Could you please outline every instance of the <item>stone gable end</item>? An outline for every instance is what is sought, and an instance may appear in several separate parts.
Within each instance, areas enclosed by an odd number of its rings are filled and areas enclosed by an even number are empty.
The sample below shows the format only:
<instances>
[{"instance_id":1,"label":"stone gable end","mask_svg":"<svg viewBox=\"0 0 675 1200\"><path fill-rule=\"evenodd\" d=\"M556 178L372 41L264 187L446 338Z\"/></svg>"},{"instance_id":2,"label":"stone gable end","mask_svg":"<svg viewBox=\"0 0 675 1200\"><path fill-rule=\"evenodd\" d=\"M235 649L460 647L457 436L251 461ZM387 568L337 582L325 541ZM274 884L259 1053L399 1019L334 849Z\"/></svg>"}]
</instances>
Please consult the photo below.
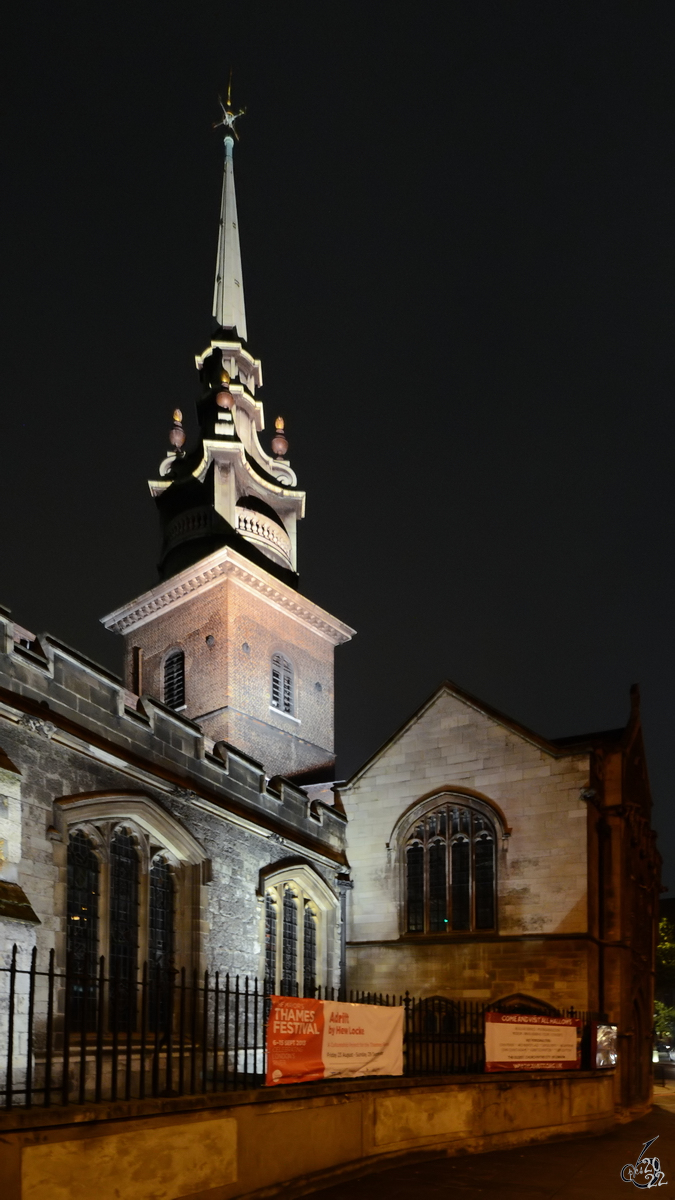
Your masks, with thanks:
<instances>
[{"instance_id":1,"label":"stone gable end","mask_svg":"<svg viewBox=\"0 0 675 1200\"><path fill-rule=\"evenodd\" d=\"M361 941L397 938L403 931L402 914L403 892L401 836L406 822L399 819L424 796L455 788L480 795L502 812L512 835L502 838L498 827L498 932L513 934L584 932L587 928L587 809L579 794L589 783L589 754L554 756L512 728L445 689L341 792L348 817L348 853L360 899L352 914L350 940Z\"/></svg>"}]
</instances>

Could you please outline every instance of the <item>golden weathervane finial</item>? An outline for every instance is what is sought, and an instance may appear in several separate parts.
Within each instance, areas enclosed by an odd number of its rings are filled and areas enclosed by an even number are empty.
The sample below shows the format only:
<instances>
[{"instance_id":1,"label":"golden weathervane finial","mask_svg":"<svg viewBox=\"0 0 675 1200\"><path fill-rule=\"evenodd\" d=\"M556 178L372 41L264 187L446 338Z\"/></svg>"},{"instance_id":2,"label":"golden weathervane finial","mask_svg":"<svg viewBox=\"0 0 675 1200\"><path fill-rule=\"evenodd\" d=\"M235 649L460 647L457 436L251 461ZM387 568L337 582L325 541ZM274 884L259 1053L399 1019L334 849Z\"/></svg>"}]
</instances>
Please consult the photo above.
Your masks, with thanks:
<instances>
[{"instance_id":1,"label":"golden weathervane finial","mask_svg":"<svg viewBox=\"0 0 675 1200\"><path fill-rule=\"evenodd\" d=\"M235 121L247 111L244 107L237 112L233 111L231 100L232 74L232 69L230 69L227 93L227 102L224 104L220 95L218 97L218 101L220 105L222 113L221 119L213 124L214 129L224 125L226 133L231 133L238 141L238 134L235 127Z\"/></svg>"}]
</instances>

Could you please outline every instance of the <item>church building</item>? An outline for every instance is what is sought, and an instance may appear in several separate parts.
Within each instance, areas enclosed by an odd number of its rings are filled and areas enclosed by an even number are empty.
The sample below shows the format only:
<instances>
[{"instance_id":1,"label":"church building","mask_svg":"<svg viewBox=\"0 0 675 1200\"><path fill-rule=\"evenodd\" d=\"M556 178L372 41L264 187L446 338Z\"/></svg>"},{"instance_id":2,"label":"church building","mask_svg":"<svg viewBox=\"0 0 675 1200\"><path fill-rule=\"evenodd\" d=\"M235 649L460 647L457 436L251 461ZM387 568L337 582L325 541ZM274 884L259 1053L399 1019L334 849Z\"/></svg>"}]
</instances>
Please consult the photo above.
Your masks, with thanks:
<instances>
[{"instance_id":1,"label":"church building","mask_svg":"<svg viewBox=\"0 0 675 1200\"><path fill-rule=\"evenodd\" d=\"M334 654L355 632L300 592L298 568L305 498L290 464L283 420L277 417L269 454L260 442L265 426L261 363L249 349L233 166L236 115L228 99L222 118L225 159L213 307L215 332L196 360L200 384L197 443L188 448L180 410L175 410L168 453L150 485L162 532L157 585L102 619L123 640L124 676L120 680L52 637L33 634L0 609L0 958L6 966L14 944L63 970L68 954L93 977L101 954L119 979L135 981L144 961L178 970L218 969L256 978L284 994L313 994L316 988L357 989L517 1006L556 1013L570 1008L604 1015L620 1029L616 1102L627 1112L649 1101L654 957L660 861L656 848L636 689L625 728L559 740L545 739L447 682L345 783L335 784Z\"/></svg>"},{"instance_id":2,"label":"church building","mask_svg":"<svg viewBox=\"0 0 675 1200\"><path fill-rule=\"evenodd\" d=\"M298 529L306 500L288 460L283 421L278 418L270 457L259 442L266 418L261 400L262 367L248 345L233 166L236 115L229 104L222 109L225 159L213 307L214 336L196 361L200 382L198 442L186 452L181 413L175 412L169 452L150 487L159 513L162 535L158 586L103 619L106 627L124 638L124 681L120 681L51 637L33 635L0 610L0 943L5 960L14 942L24 953L36 944L41 962L53 948L59 970L70 953L93 974L101 953L122 978L135 979L143 961L200 971L208 968L265 979L269 988L295 994L325 986L337 989L344 975L345 815L335 794L320 781L334 778L334 649L351 638L353 630L302 595L298 587Z\"/></svg>"}]
</instances>

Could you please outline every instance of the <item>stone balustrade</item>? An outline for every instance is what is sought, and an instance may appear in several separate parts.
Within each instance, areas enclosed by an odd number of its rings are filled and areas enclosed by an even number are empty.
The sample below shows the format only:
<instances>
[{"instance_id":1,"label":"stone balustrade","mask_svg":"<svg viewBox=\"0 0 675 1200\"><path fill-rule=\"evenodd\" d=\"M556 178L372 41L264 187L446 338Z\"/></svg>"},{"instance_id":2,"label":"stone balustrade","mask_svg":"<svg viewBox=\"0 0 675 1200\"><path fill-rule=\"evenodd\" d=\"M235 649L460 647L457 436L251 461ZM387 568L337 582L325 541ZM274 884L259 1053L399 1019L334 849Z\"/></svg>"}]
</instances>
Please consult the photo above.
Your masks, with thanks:
<instances>
[{"instance_id":1,"label":"stone balustrade","mask_svg":"<svg viewBox=\"0 0 675 1200\"><path fill-rule=\"evenodd\" d=\"M292 567L290 538L282 526L266 516L253 510L237 507L236 512L238 531L249 541L254 544L258 544L264 551L273 552L273 556L281 561L284 566Z\"/></svg>"}]
</instances>

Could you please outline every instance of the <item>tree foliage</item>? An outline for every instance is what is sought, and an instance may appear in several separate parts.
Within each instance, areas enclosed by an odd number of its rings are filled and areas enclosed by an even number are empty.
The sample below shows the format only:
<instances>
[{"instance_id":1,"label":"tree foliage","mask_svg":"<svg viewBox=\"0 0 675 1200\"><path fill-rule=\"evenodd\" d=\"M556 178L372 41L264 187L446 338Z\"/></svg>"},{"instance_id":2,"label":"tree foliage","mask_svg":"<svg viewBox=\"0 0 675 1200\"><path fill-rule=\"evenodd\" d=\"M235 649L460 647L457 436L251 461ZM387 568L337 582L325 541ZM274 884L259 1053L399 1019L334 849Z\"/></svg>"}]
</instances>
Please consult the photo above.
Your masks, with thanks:
<instances>
[{"instance_id":1,"label":"tree foliage","mask_svg":"<svg viewBox=\"0 0 675 1200\"><path fill-rule=\"evenodd\" d=\"M664 982L672 982L675 978L675 923L666 918L662 918L659 922L659 937L657 945L656 956L657 975L664 975Z\"/></svg>"},{"instance_id":2,"label":"tree foliage","mask_svg":"<svg viewBox=\"0 0 675 1200\"><path fill-rule=\"evenodd\" d=\"M668 1041L672 1039L673 1031L675 1028L675 1008L668 1006L662 1002L657 1000L654 1006L654 1032L657 1039Z\"/></svg>"}]
</instances>

